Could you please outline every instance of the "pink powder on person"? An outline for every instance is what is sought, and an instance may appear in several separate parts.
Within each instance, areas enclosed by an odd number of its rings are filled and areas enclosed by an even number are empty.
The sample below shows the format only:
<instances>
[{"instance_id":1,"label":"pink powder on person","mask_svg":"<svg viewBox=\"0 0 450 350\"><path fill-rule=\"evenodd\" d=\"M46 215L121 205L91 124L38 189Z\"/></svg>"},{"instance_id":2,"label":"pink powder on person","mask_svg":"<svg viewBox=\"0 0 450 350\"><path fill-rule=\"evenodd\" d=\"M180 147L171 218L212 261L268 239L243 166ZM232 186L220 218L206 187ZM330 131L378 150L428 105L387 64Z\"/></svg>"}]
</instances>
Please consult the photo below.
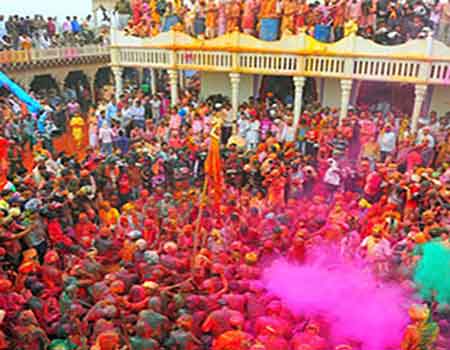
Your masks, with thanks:
<instances>
[{"instance_id":1,"label":"pink powder on person","mask_svg":"<svg viewBox=\"0 0 450 350\"><path fill-rule=\"evenodd\" d=\"M330 323L331 331L331 341L335 344L341 344L350 340L360 342L363 350L376 350L399 349L403 333L409 319L407 309L411 302L411 296L400 286L380 282L361 262L344 260L336 253L334 249L322 248L320 255L313 254L304 265L295 265L283 259L278 259L263 272L263 281L269 293L276 295L294 313L314 318L319 316L326 319Z\"/></svg>"}]
</instances>

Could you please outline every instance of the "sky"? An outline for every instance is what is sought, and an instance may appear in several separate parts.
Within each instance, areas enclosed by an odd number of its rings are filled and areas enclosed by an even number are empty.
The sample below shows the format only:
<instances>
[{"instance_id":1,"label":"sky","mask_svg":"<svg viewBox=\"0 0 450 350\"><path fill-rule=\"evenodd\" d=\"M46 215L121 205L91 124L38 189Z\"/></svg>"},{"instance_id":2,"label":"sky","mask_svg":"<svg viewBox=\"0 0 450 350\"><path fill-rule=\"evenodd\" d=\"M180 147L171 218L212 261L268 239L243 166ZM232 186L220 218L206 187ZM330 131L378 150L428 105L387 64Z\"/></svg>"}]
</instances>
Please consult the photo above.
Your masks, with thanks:
<instances>
[{"instance_id":1,"label":"sky","mask_svg":"<svg viewBox=\"0 0 450 350\"><path fill-rule=\"evenodd\" d=\"M22 15L28 15L41 14L45 16L57 16L59 21L69 15L71 16L75 15L80 17L84 17L90 13L92 0L0 0L0 14L9 15L15 14Z\"/></svg>"}]
</instances>

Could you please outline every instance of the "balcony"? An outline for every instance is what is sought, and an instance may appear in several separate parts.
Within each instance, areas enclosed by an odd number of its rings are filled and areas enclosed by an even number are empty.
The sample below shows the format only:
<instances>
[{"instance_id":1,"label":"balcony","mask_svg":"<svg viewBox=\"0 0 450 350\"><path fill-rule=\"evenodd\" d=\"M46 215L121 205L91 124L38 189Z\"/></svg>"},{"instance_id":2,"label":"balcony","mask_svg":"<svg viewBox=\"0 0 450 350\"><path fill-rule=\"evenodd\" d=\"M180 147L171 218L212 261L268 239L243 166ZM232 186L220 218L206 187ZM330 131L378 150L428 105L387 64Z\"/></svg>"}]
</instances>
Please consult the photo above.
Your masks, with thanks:
<instances>
[{"instance_id":1,"label":"balcony","mask_svg":"<svg viewBox=\"0 0 450 350\"><path fill-rule=\"evenodd\" d=\"M98 45L88 45L90 46L76 47L67 47L43 49L32 49L28 51L0 51L0 63L3 69L23 69L31 66L46 65L61 65L72 64L89 61L109 60L110 52L110 48Z\"/></svg>"},{"instance_id":2,"label":"balcony","mask_svg":"<svg viewBox=\"0 0 450 350\"><path fill-rule=\"evenodd\" d=\"M450 48L432 38L412 40L397 46L383 46L358 36L352 35L337 42L328 44L320 42L305 34L283 37L280 41L271 42L263 41L248 35L237 32L209 40L196 39L180 32L173 31L161 33L155 37L143 39L124 35L123 32L112 30L112 65L121 66L173 69L174 70L192 70L212 72L279 75L384 81L420 84L447 84L450 77Z\"/></svg>"}]
</instances>

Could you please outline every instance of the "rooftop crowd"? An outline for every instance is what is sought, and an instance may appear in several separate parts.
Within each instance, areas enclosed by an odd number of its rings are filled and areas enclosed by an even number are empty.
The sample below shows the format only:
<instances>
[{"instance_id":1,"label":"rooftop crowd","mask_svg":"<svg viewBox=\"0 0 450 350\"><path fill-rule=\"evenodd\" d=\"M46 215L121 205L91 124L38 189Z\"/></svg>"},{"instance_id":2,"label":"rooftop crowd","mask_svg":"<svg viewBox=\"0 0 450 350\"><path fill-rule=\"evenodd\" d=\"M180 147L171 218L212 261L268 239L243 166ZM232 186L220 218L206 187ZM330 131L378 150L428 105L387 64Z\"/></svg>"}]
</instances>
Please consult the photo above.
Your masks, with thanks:
<instances>
[{"instance_id":1,"label":"rooftop crowd","mask_svg":"<svg viewBox=\"0 0 450 350\"><path fill-rule=\"evenodd\" d=\"M391 0L333 0L318 1L300 0L251 0L247 1L235 0L197 0L188 5L186 2L161 0L148 2L139 0L133 1L119 0L115 10L122 15L122 28L130 18L126 29L130 34L142 37L153 36L162 31L166 31L173 26L173 29L183 31L191 35L206 38L212 38L234 31L239 31L264 39L266 32L275 32L274 37L305 32L323 42L335 42L349 34L354 33L383 45L391 45L403 43L411 39L424 38L431 34L443 42L449 45L450 3L434 0L405 0L401 1ZM266 19L279 21L277 25L264 29Z\"/></svg>"},{"instance_id":2,"label":"rooftop crowd","mask_svg":"<svg viewBox=\"0 0 450 350\"><path fill-rule=\"evenodd\" d=\"M67 16L63 21L59 21L56 17L49 17L45 18L41 15L35 15L35 17L14 15L6 18L5 16L0 14L0 51L7 50L28 50L33 48L38 49L45 49L57 47L67 47L65 46L77 47L92 44L99 44L104 43L108 34L108 30L99 31L95 28L92 15L88 15L85 19L74 16Z\"/></svg>"},{"instance_id":3,"label":"rooftop crowd","mask_svg":"<svg viewBox=\"0 0 450 350\"><path fill-rule=\"evenodd\" d=\"M193 89L182 92L180 101L173 109L165 93L148 96L139 91L125 93L118 99L101 100L84 115L76 101L52 106L41 100L46 112L31 116L12 95L0 100L0 147L7 145L8 173L0 192L0 349L79 349L106 350L129 349L299 350L362 349L358 339L347 339L344 343L334 344L328 333L329 325L322 315L294 315L279 299L267 293L260 279L263 268L279 255L302 265L314 246L326 242L337 245L344 256L362 256L379 279L414 289L413 272L420 259L420 246L431 240L449 248L450 153L449 114L439 115L433 111L421 118L418 134L411 134L409 117L388 108L383 110L361 106L352 107L342 124L338 126L338 110L312 102L303 109L298 128L293 125L292 109L270 93L241 104L236 122L226 99L201 101ZM427 305L410 308L411 324L405 331L401 350L447 350L450 343L449 298L440 294L425 298ZM203 166L209 147L220 136L224 178L223 191L209 192L205 202L200 201L204 176ZM76 153L68 153L54 147L55 137L69 133L75 143ZM31 151L33 160L31 165L24 164L24 155Z\"/></svg>"}]
</instances>

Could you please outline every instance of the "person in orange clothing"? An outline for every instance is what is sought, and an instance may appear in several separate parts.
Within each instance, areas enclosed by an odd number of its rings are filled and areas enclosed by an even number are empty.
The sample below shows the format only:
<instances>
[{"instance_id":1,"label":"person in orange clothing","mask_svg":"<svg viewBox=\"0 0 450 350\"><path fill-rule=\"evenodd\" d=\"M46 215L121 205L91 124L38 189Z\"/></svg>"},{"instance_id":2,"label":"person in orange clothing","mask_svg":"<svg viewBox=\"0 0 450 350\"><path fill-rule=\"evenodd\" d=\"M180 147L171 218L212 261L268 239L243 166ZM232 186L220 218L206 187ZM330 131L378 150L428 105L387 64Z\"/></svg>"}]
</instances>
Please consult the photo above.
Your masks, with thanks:
<instances>
[{"instance_id":1,"label":"person in orange clothing","mask_svg":"<svg viewBox=\"0 0 450 350\"><path fill-rule=\"evenodd\" d=\"M242 316L237 315L230 318L230 324L233 328L233 329L222 334L213 341L212 350L245 350L250 348L251 342L251 335L243 331L242 328L244 320Z\"/></svg>"},{"instance_id":2,"label":"person in orange clothing","mask_svg":"<svg viewBox=\"0 0 450 350\"><path fill-rule=\"evenodd\" d=\"M227 18L228 16L227 25L227 32L231 33L235 31L239 31L240 30L241 10L241 4L239 0L232 0L228 8Z\"/></svg>"},{"instance_id":3,"label":"person in orange clothing","mask_svg":"<svg viewBox=\"0 0 450 350\"><path fill-rule=\"evenodd\" d=\"M120 215L119 211L115 208L111 207L111 206L110 202L106 201L105 201L101 203L101 207L102 207L99 212L99 216L102 223L107 226L116 225L120 216Z\"/></svg>"},{"instance_id":4,"label":"person in orange clothing","mask_svg":"<svg viewBox=\"0 0 450 350\"><path fill-rule=\"evenodd\" d=\"M95 345L91 347L91 350L119 350L120 348L120 336L114 331L105 331L98 335Z\"/></svg>"},{"instance_id":5,"label":"person in orange clothing","mask_svg":"<svg viewBox=\"0 0 450 350\"><path fill-rule=\"evenodd\" d=\"M210 39L216 37L217 35L217 27L218 13L218 9L216 4L214 0L209 0L208 3L206 10L206 19L205 23L206 27L206 38Z\"/></svg>"},{"instance_id":6,"label":"person in orange clothing","mask_svg":"<svg viewBox=\"0 0 450 350\"><path fill-rule=\"evenodd\" d=\"M297 0L284 0L282 4L283 4L282 9L283 13L282 17L281 34L295 34L295 16L298 11L298 5Z\"/></svg>"},{"instance_id":7,"label":"person in orange clothing","mask_svg":"<svg viewBox=\"0 0 450 350\"><path fill-rule=\"evenodd\" d=\"M226 305L226 301L220 298L218 305L224 305L220 308L211 312L207 317L203 323L201 328L204 333L211 333L213 336L218 337L224 333L232 330L231 320L236 317L242 317L242 314L237 311L233 310Z\"/></svg>"}]
</instances>

